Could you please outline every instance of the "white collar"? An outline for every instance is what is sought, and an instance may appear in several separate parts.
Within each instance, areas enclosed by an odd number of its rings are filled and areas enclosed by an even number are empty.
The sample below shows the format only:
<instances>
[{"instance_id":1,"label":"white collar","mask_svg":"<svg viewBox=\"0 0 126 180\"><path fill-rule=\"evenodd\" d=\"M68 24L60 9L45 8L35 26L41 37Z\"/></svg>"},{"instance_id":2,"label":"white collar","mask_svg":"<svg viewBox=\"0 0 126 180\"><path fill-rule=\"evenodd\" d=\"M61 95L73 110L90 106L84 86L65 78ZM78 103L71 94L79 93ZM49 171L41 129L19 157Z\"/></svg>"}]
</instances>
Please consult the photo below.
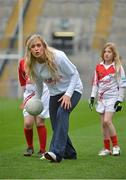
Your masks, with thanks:
<instances>
[{"instance_id":1,"label":"white collar","mask_svg":"<svg viewBox=\"0 0 126 180\"><path fill-rule=\"evenodd\" d=\"M108 65L104 64L104 61L100 62L101 65L110 66L112 65L115 66L115 62L112 62L112 63Z\"/></svg>"}]
</instances>

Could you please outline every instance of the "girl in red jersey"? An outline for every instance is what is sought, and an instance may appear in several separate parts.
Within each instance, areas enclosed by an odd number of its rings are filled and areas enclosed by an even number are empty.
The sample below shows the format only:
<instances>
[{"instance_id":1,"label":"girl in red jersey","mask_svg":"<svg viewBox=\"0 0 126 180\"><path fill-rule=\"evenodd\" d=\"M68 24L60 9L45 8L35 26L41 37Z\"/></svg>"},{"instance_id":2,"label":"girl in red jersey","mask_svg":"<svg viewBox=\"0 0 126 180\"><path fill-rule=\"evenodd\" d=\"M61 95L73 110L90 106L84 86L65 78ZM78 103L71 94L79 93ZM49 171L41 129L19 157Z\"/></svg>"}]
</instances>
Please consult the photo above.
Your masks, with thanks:
<instances>
[{"instance_id":1,"label":"girl in red jersey","mask_svg":"<svg viewBox=\"0 0 126 180\"><path fill-rule=\"evenodd\" d=\"M118 144L118 140L116 130L112 122L112 120L114 112L120 111L122 107L121 102L123 101L124 95L124 89L126 86L126 80L125 73L120 60L118 51L117 50L114 43L107 43L104 47L101 53L101 63L97 65L95 71L93 81L91 96L90 101L90 107L92 107L97 94L97 100L96 111L100 113L101 123L103 133L104 149L100 151L98 155L101 156L111 155L110 145L110 142L112 142L112 151L112 155L116 156L120 155L120 148Z\"/></svg>"},{"instance_id":2,"label":"girl in red jersey","mask_svg":"<svg viewBox=\"0 0 126 180\"><path fill-rule=\"evenodd\" d=\"M36 126L39 139L40 149L38 153L38 155L42 156L41 158L42 160L44 156L43 155L45 151L46 145L47 133L46 128L44 124L44 119L49 117L48 104L49 106L49 92L47 87L44 83L44 90L41 98L44 108L44 109L40 115L38 116L32 116L29 114L28 113L25 108L23 108L24 121L24 133L26 140L27 144L27 148L25 152L24 151L24 156L30 156L34 153L33 140L33 128L34 122ZM24 107L24 106L28 99L35 95L35 86L28 76L26 75L24 65L24 59L21 59L19 62L18 70L19 82L23 90L23 95L24 99L23 106Z\"/></svg>"}]
</instances>

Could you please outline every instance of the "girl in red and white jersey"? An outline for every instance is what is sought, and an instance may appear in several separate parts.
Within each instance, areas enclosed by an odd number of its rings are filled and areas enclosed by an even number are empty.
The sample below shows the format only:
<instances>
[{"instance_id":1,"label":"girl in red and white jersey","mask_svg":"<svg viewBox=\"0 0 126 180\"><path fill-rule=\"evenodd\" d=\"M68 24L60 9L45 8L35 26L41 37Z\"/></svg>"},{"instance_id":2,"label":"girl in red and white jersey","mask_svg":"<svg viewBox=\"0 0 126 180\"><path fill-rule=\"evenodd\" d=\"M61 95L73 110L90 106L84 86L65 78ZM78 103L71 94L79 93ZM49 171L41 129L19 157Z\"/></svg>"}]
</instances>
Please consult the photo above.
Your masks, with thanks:
<instances>
[{"instance_id":1,"label":"girl in red and white jersey","mask_svg":"<svg viewBox=\"0 0 126 180\"><path fill-rule=\"evenodd\" d=\"M25 71L24 62L26 60L22 59L19 62L18 70L19 82L22 88L23 92L23 100L24 98L23 107L24 125L24 133L26 140L27 144L27 148L25 152L24 151L24 156L30 156L34 153L33 140L33 128L34 122L36 126L39 139L40 151L39 149L38 155L42 156L45 151L46 145L47 133L46 128L44 122L45 118L49 118L49 92L47 86L44 84L43 83L44 90L42 95L41 98L44 108L44 109L40 115L36 116L32 116L28 113L24 107L24 106L29 99L35 95L35 84L33 84L33 83L27 75Z\"/></svg>"},{"instance_id":2,"label":"girl in red and white jersey","mask_svg":"<svg viewBox=\"0 0 126 180\"><path fill-rule=\"evenodd\" d=\"M111 154L110 146L110 142L112 142L112 146L113 146L112 150L112 154L116 156L116 155L120 155L120 148L118 144L118 140L116 130L112 122L112 120L114 112L120 111L122 107L121 102L123 101L124 95L124 90L126 86L126 79L124 70L122 66L121 61L119 57L119 54L115 46L115 44L111 43L107 43L104 47L101 53L101 63L97 65L95 71L93 81L91 96L90 101L90 106L93 106L95 99L97 95L97 100L96 111L100 113L101 120L101 124L103 133L104 149L99 152L100 157L101 156L105 156Z\"/></svg>"}]
</instances>

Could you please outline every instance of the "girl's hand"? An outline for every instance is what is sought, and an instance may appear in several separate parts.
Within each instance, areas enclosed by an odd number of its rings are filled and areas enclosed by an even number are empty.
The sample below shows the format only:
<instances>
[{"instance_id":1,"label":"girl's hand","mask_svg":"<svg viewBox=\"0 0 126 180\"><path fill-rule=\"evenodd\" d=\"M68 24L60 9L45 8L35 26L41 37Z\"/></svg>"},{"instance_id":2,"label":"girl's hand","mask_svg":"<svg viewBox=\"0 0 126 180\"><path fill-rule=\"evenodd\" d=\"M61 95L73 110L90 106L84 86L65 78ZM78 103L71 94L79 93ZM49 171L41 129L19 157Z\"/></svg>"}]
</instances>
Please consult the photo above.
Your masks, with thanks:
<instances>
[{"instance_id":1,"label":"girl's hand","mask_svg":"<svg viewBox=\"0 0 126 180\"><path fill-rule=\"evenodd\" d=\"M70 109L71 107L71 101L69 96L65 95L64 95L57 101L60 102L61 100L61 107L64 107L64 109Z\"/></svg>"}]
</instances>

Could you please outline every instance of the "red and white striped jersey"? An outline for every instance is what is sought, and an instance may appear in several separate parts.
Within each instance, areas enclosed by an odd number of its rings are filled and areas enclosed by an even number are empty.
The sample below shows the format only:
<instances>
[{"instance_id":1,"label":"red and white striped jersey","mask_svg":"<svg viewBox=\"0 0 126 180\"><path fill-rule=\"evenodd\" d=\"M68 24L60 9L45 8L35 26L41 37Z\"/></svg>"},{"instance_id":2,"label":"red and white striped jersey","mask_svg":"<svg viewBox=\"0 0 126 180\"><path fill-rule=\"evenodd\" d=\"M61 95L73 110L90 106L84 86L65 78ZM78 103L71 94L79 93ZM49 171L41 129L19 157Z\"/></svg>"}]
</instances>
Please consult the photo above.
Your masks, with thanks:
<instances>
[{"instance_id":1,"label":"red and white striped jersey","mask_svg":"<svg viewBox=\"0 0 126 180\"><path fill-rule=\"evenodd\" d=\"M19 62L18 70L18 74L19 82L21 86L24 91L23 95L25 100L27 98L29 97L29 98L35 95L35 84L33 84L33 83L27 75L25 71L24 63L24 59L21 59Z\"/></svg>"},{"instance_id":2,"label":"red and white striped jersey","mask_svg":"<svg viewBox=\"0 0 126 180\"><path fill-rule=\"evenodd\" d=\"M26 84L31 84L32 83L30 79L27 75L25 71L24 63L24 59L21 59L19 62L18 70L18 74L19 80L21 86L26 86Z\"/></svg>"},{"instance_id":3,"label":"red and white striped jersey","mask_svg":"<svg viewBox=\"0 0 126 180\"><path fill-rule=\"evenodd\" d=\"M101 63L97 65L95 71L92 84L92 88L91 97L96 97L97 93L98 95L98 99L101 99L116 98L116 96L119 101L123 101L124 91L125 86L126 88L126 79L124 70L122 66L120 68L118 73L116 73L115 66L115 64L113 63L109 65L105 65L102 61Z\"/></svg>"},{"instance_id":4,"label":"red and white striped jersey","mask_svg":"<svg viewBox=\"0 0 126 180\"><path fill-rule=\"evenodd\" d=\"M24 100L22 106L23 109L24 107L24 106L28 100L34 96L35 95L36 85L34 84L33 83L27 75L25 71L24 63L24 59L22 59L19 61L18 72L19 82L23 90L23 96ZM49 91L45 83L44 82L42 86L43 88L43 92L41 98L41 100L43 104L44 109L43 110L41 114L40 113L40 117L44 118L48 118L49 116L49 100L50 94L49 96ZM28 114L24 108L23 112L24 116L27 116Z\"/></svg>"}]
</instances>

